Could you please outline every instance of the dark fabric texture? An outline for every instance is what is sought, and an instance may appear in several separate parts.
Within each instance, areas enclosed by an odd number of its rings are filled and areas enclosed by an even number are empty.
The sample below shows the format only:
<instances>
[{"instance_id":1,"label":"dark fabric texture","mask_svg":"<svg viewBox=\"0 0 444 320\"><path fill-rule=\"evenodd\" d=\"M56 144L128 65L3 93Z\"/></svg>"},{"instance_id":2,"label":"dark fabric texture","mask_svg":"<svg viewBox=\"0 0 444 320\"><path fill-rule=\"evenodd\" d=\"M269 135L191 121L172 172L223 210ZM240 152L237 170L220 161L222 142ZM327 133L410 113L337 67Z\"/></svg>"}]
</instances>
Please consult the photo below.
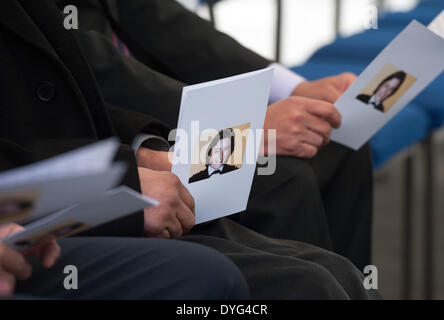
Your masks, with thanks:
<instances>
[{"instance_id":1,"label":"dark fabric texture","mask_svg":"<svg viewBox=\"0 0 444 320\"><path fill-rule=\"evenodd\" d=\"M272 239L254 232L228 219L220 219L210 224L198 226L188 235L181 238L184 240L204 244L217 250L230 258L238 267L244 275L250 287L250 292L253 299L380 299L381 297L376 290L368 290L363 287L363 275L349 260L333 253L304 243L288 240Z\"/></svg>"},{"instance_id":2,"label":"dark fabric texture","mask_svg":"<svg viewBox=\"0 0 444 320\"><path fill-rule=\"evenodd\" d=\"M143 113L148 113L154 117L161 119L174 129L177 125L182 91L184 83L173 79L150 68L135 59L123 56L114 46L110 39L97 31L93 31L83 32L82 29L75 34L85 53L107 102L121 107Z\"/></svg>"},{"instance_id":3,"label":"dark fabric texture","mask_svg":"<svg viewBox=\"0 0 444 320\"><path fill-rule=\"evenodd\" d=\"M331 143L326 147L321 149L317 157L306 161L313 169L320 188L333 245L334 251L349 258L361 271L367 265L371 264L371 247L373 204L373 174L371 158L371 149L369 144L364 145L361 149L355 151L336 143Z\"/></svg>"},{"instance_id":4,"label":"dark fabric texture","mask_svg":"<svg viewBox=\"0 0 444 320\"><path fill-rule=\"evenodd\" d=\"M306 242L332 251L333 247L329 227L316 178L310 166L301 160L291 157L277 156L276 161L276 170L273 175L266 176L255 174L246 211L238 215L234 219L246 227L255 231L271 237L294 240Z\"/></svg>"},{"instance_id":5,"label":"dark fabric texture","mask_svg":"<svg viewBox=\"0 0 444 320\"><path fill-rule=\"evenodd\" d=\"M208 173L208 166L207 164L206 168L199 172L195 174L189 179L189 183L191 183L203 180L210 178L210 176ZM220 172L220 174L223 174L231 172L238 169L236 166L225 164ZM214 174L218 174L216 173L212 173L212 175Z\"/></svg>"},{"instance_id":6,"label":"dark fabric texture","mask_svg":"<svg viewBox=\"0 0 444 320\"><path fill-rule=\"evenodd\" d=\"M69 31L56 27L48 32L45 28L52 28L57 18L42 21L44 16L58 14L51 0L27 1L8 0L0 2L0 64L4 72L0 77L0 104L1 108L0 129L1 144L0 149L2 169L51 155L111 135L122 135L121 139L129 142L134 129L127 127L133 124L139 131L143 126L148 133L162 134L168 128L147 115L108 106L104 104L91 73L75 41L68 44L58 38L64 38ZM196 227L194 234L183 239L197 242L213 248L229 256L241 270L247 279L253 296L259 298L351 298L362 299L378 297L362 288L362 275L344 258L317 248L293 242L274 240L251 231L227 219L223 219L205 226ZM171 283L179 279L184 286L174 286L175 290L190 288L187 284L199 274L208 283L207 274L199 267L220 270L208 262L207 254L189 254L191 260L182 261L183 255L176 255L176 249L162 247L154 257L147 253L151 240L107 239L98 238L85 240L77 238L62 240L63 257L59 265L73 264L82 269L86 290L80 298L104 297L108 298L119 297L175 297ZM36 271L35 276L28 282L19 284L17 294L44 296L65 297L66 292L61 293L60 268L47 271ZM140 236L140 223L132 221L119 221L105 231L94 234L104 236ZM132 163L132 172L126 179L135 180L134 155L130 156L129 146L124 143L118 156ZM151 287L141 280L152 273L165 287ZM195 296L214 297L209 292L212 288L202 285L203 293ZM225 277L234 271L224 269L221 276ZM35 91L44 82L44 88L53 90ZM179 10L176 4L170 1L174 10ZM187 272L175 273L179 267ZM215 264L226 264L215 259ZM297 257L303 253L303 260ZM153 1L157 6L162 2ZM48 87L48 80L53 85Z\"/></svg>"},{"instance_id":7,"label":"dark fabric texture","mask_svg":"<svg viewBox=\"0 0 444 320\"><path fill-rule=\"evenodd\" d=\"M61 10L67 4L75 4L79 10L79 23L80 31L76 33L97 78L107 102L123 107L142 112L151 106L150 114L171 126L176 127L182 87L186 84L190 84L222 78L267 67L271 62L241 45L230 37L216 30L208 23L172 0L161 1L151 0L107 1L95 0L56 0ZM134 58L124 56L115 48L111 40L113 29L129 48ZM119 78L109 75L119 73Z\"/></svg>"},{"instance_id":8,"label":"dark fabric texture","mask_svg":"<svg viewBox=\"0 0 444 320\"><path fill-rule=\"evenodd\" d=\"M108 11L113 26L121 38L128 46L131 51L138 60L156 70L181 81L192 84L230 76L263 68L269 65L270 61L249 50L225 34L218 31L207 21L202 19L173 0L129 0L124 2L116 0L100 0ZM179 60L176 48L181 48ZM209 70L208 66L212 66Z\"/></svg>"},{"instance_id":9,"label":"dark fabric texture","mask_svg":"<svg viewBox=\"0 0 444 320\"><path fill-rule=\"evenodd\" d=\"M2 70L0 77L0 170L5 170L38 161L110 136L118 136L122 142L118 157L126 160L131 169L125 180L132 189L140 190L139 182L135 172L136 168L134 156L129 150L129 143L141 131L166 137L169 130L167 126L147 115L105 105L92 73L89 68L83 54L71 32L62 28L60 12L52 0L34 1L10 1L0 2L0 63ZM102 233L95 235L140 236L142 213L140 212L101 227ZM88 234L94 234L93 229Z\"/></svg>"},{"instance_id":10,"label":"dark fabric texture","mask_svg":"<svg viewBox=\"0 0 444 320\"><path fill-rule=\"evenodd\" d=\"M62 256L56 265L52 269L46 270L35 263L33 277L29 280L18 283L16 294L25 297L30 297L52 299L142 299L159 300L172 299L176 300L189 299L245 299L249 298L248 288L244 278L231 261L215 251L200 245L171 240L116 238L72 238L61 240ZM66 265L72 265L78 268L78 290L66 290L63 285L66 276L63 272Z\"/></svg>"},{"instance_id":11,"label":"dark fabric texture","mask_svg":"<svg viewBox=\"0 0 444 320\"><path fill-rule=\"evenodd\" d=\"M371 248L373 197L373 182L370 146L367 144L358 151L354 151L333 142L321 149L318 155L312 159L306 160L289 157L276 157L276 172L270 176L255 175L246 212L236 215L234 220L255 231L271 237L307 242L325 249L331 250L348 258L361 270L371 263Z\"/></svg>"}]
</instances>

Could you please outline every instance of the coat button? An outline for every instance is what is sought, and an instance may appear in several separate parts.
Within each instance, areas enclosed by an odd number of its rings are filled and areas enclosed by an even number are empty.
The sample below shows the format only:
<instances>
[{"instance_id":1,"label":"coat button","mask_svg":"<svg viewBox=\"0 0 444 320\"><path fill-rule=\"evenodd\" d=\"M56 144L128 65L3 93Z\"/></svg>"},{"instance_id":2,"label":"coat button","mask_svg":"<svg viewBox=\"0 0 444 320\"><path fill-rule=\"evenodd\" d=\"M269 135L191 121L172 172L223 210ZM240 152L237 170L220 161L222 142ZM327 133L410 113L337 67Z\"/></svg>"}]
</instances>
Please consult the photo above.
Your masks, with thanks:
<instances>
[{"instance_id":1,"label":"coat button","mask_svg":"<svg viewBox=\"0 0 444 320\"><path fill-rule=\"evenodd\" d=\"M48 102L54 99L55 95L55 86L52 82L46 81L41 83L38 87L36 92L37 96L41 101Z\"/></svg>"}]
</instances>

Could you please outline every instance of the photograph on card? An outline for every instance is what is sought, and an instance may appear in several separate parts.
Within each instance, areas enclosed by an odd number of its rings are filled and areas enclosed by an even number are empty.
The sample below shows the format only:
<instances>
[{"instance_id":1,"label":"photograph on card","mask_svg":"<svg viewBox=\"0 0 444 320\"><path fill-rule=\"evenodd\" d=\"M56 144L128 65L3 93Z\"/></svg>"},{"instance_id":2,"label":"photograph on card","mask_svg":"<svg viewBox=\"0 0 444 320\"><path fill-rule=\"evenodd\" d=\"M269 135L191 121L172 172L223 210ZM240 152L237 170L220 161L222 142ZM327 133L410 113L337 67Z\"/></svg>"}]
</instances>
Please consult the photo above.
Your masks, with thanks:
<instances>
[{"instance_id":1,"label":"photograph on card","mask_svg":"<svg viewBox=\"0 0 444 320\"><path fill-rule=\"evenodd\" d=\"M77 221L70 220L50 227L42 231L27 238L18 240L14 242L14 246L30 248L41 245L50 241L65 237L76 234L89 228L90 226L85 223Z\"/></svg>"},{"instance_id":2,"label":"photograph on card","mask_svg":"<svg viewBox=\"0 0 444 320\"><path fill-rule=\"evenodd\" d=\"M360 94L356 98L356 99L381 112L388 112L393 106L411 87L417 80L417 78L389 63L387 63L366 86Z\"/></svg>"},{"instance_id":3,"label":"photograph on card","mask_svg":"<svg viewBox=\"0 0 444 320\"><path fill-rule=\"evenodd\" d=\"M23 191L10 193L0 195L0 224L10 222L15 222L23 220L30 216L33 210L38 199L39 192L34 190L27 191Z\"/></svg>"},{"instance_id":4,"label":"photograph on card","mask_svg":"<svg viewBox=\"0 0 444 320\"><path fill-rule=\"evenodd\" d=\"M214 130L204 130L198 139L194 152L193 159L198 159L198 161L192 161L190 168L189 184L208 179L215 182L219 176L233 172L242 168L246 147L251 126L251 122L239 125L222 129L218 131Z\"/></svg>"}]
</instances>

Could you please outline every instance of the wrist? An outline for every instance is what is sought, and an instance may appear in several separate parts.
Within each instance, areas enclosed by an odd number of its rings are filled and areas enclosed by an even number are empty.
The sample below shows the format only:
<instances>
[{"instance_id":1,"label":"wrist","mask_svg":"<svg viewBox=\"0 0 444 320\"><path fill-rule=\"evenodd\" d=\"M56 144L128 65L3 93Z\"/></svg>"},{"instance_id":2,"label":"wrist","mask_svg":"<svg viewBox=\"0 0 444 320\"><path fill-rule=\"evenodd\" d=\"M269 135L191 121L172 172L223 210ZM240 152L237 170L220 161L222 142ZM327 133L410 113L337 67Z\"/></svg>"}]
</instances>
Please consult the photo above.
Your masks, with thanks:
<instances>
[{"instance_id":1,"label":"wrist","mask_svg":"<svg viewBox=\"0 0 444 320\"><path fill-rule=\"evenodd\" d=\"M307 81L302 81L292 90L291 95L292 96L304 96L303 91L304 93L306 86L310 83Z\"/></svg>"},{"instance_id":2,"label":"wrist","mask_svg":"<svg viewBox=\"0 0 444 320\"><path fill-rule=\"evenodd\" d=\"M172 167L171 163L169 159L169 153L164 151L157 151L153 150L143 147L142 147L137 150L136 155L137 162L138 166L149 169L159 171L171 171L171 167Z\"/></svg>"}]
</instances>

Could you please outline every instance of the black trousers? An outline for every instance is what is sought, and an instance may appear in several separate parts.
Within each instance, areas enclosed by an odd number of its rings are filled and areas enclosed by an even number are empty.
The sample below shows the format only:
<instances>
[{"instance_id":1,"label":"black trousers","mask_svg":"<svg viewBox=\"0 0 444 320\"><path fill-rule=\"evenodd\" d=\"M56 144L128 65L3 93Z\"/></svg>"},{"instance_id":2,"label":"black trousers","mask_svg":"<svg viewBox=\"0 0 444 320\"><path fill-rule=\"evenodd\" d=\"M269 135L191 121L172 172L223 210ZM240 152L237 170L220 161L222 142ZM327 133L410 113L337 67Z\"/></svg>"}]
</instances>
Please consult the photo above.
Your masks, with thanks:
<instances>
[{"instance_id":1,"label":"black trousers","mask_svg":"<svg viewBox=\"0 0 444 320\"><path fill-rule=\"evenodd\" d=\"M307 244L290 240L280 240L267 237L250 230L229 219L223 218L209 224L196 226L189 235L182 237L183 240L206 245L219 251L231 259L239 268L247 280L252 298L257 299L381 299L379 293L375 290L366 290L363 285L363 275L348 259L326 250Z\"/></svg>"},{"instance_id":2,"label":"black trousers","mask_svg":"<svg viewBox=\"0 0 444 320\"><path fill-rule=\"evenodd\" d=\"M68 238L60 241L62 255L56 266L49 270L44 269L35 265L31 279L17 284L15 298L76 299L233 299L245 299L249 298L248 288L244 278L232 262L215 251L200 245L188 243L181 241L169 240L114 238ZM78 290L66 290L63 285L64 279L67 275L62 272L66 265L75 265L78 270Z\"/></svg>"},{"instance_id":3,"label":"black trousers","mask_svg":"<svg viewBox=\"0 0 444 320\"><path fill-rule=\"evenodd\" d=\"M33 277L27 281L18 283L16 292L19 298L26 297L57 299L246 299L249 291L252 298L259 299L376 299L381 298L376 291L363 289L363 275L345 258L325 250L309 245L293 241L272 239L250 230L228 219L221 219L207 225L196 227L192 234L182 238L183 241L167 240L112 238L68 238L60 241L63 254L56 266L48 271L36 267ZM73 265L78 268L79 282L79 290L66 290L63 286L64 277L63 270L66 265ZM199 244L215 249L229 258L240 269L236 269L230 261L213 250L199 246ZM249 288L245 283L246 278Z\"/></svg>"},{"instance_id":4,"label":"black trousers","mask_svg":"<svg viewBox=\"0 0 444 320\"><path fill-rule=\"evenodd\" d=\"M318 156L307 161L313 169L317 179L321 193L328 223L334 251L350 259L361 270L370 263L371 257L372 224L373 212L373 167L371 159L371 149L369 143L356 151L332 142L327 148L321 149Z\"/></svg>"},{"instance_id":5,"label":"black trousers","mask_svg":"<svg viewBox=\"0 0 444 320\"><path fill-rule=\"evenodd\" d=\"M246 212L232 218L247 228L271 237L300 241L315 245L338 253L348 258L361 270L370 263L371 252L372 208L373 195L372 190L372 169L370 147L366 145L356 152L333 142L321 149L317 156L309 160L279 156L277 158L276 172L271 176L255 175Z\"/></svg>"}]
</instances>

